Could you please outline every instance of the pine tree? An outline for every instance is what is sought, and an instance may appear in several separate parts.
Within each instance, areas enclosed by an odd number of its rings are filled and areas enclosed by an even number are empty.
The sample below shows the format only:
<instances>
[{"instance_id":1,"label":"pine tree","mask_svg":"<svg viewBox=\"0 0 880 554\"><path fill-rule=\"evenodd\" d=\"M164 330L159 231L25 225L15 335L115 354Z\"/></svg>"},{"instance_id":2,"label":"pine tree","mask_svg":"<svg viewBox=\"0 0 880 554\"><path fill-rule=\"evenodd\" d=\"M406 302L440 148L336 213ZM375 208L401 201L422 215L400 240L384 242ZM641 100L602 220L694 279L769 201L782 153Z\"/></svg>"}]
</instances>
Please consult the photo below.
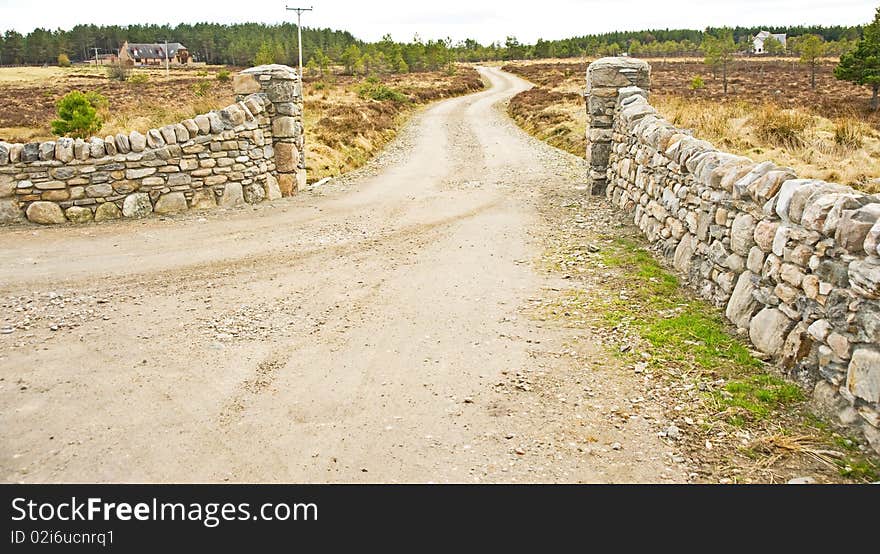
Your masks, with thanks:
<instances>
[{"instance_id":1,"label":"pine tree","mask_svg":"<svg viewBox=\"0 0 880 554\"><path fill-rule=\"evenodd\" d=\"M810 68L811 74L811 88L816 89L816 71L821 59L826 49L826 45L818 35L804 35L799 42L800 56L800 62Z\"/></svg>"},{"instance_id":2,"label":"pine tree","mask_svg":"<svg viewBox=\"0 0 880 554\"><path fill-rule=\"evenodd\" d=\"M397 73L409 73L409 67L400 51L398 51L394 59L393 64L393 70Z\"/></svg>"},{"instance_id":3,"label":"pine tree","mask_svg":"<svg viewBox=\"0 0 880 554\"><path fill-rule=\"evenodd\" d=\"M861 85L870 85L872 89L871 110L876 111L880 105L880 66L880 8L877 8L873 22L865 27L862 39L858 41L855 49L843 56L839 64L834 71L836 79L849 81Z\"/></svg>"},{"instance_id":4,"label":"pine tree","mask_svg":"<svg viewBox=\"0 0 880 554\"><path fill-rule=\"evenodd\" d=\"M356 44L351 44L342 54L341 60L345 68L346 73L351 74L355 73L363 69L363 64L361 60L361 51Z\"/></svg>"},{"instance_id":5,"label":"pine tree","mask_svg":"<svg viewBox=\"0 0 880 554\"><path fill-rule=\"evenodd\" d=\"M267 43L263 42L258 50L254 59L254 65L264 65L271 64L275 63L275 54L272 47Z\"/></svg>"},{"instance_id":6,"label":"pine tree","mask_svg":"<svg viewBox=\"0 0 880 554\"><path fill-rule=\"evenodd\" d=\"M721 68L723 79L723 89L725 96L728 91L728 79L729 67L733 60L733 55L736 50L736 45L733 38L732 30L728 29L722 29L717 36L707 35L704 39L703 44L703 48L705 56L705 64L711 67L713 71L713 76L716 74L717 68Z\"/></svg>"}]
</instances>

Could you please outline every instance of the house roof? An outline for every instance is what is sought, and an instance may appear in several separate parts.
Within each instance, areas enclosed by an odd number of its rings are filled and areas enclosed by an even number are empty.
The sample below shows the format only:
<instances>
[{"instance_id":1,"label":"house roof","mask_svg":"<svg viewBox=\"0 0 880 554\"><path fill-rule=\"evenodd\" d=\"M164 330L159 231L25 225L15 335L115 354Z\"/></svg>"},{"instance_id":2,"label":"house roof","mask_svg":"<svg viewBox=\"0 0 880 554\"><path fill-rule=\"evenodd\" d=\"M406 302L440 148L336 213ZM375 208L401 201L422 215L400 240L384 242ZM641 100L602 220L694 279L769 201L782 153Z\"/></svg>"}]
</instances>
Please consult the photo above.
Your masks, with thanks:
<instances>
[{"instance_id":1,"label":"house roof","mask_svg":"<svg viewBox=\"0 0 880 554\"><path fill-rule=\"evenodd\" d=\"M787 36L785 33L780 34L774 34L767 31L760 31L754 38L756 39L765 40L770 37L772 37L781 43L785 44Z\"/></svg>"},{"instance_id":2,"label":"house roof","mask_svg":"<svg viewBox=\"0 0 880 554\"><path fill-rule=\"evenodd\" d=\"M155 44L141 43L128 43L128 53L133 57L139 59L162 59L166 56L164 43ZM185 46L179 43L175 42L167 44L169 58L173 57L181 50L188 50Z\"/></svg>"}]
</instances>

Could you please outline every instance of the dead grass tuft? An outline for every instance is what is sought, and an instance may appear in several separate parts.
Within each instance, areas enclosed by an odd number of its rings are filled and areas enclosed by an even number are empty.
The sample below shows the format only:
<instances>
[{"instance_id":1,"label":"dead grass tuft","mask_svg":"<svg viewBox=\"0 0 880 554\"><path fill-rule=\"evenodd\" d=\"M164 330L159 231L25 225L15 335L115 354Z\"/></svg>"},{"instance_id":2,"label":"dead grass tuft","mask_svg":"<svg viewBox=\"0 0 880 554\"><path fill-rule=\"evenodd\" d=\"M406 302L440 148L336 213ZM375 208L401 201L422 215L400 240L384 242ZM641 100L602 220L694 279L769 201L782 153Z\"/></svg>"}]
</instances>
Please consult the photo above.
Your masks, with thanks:
<instances>
[{"instance_id":1,"label":"dead grass tuft","mask_svg":"<svg viewBox=\"0 0 880 554\"><path fill-rule=\"evenodd\" d=\"M783 459L796 455L806 456L832 469L837 469L839 465L836 461L845 459L845 454L834 450L823 449L815 436L811 435L798 435L774 434L759 438L752 442L750 447L753 452L763 455L760 462L761 467L769 467L776 464Z\"/></svg>"},{"instance_id":2,"label":"dead grass tuft","mask_svg":"<svg viewBox=\"0 0 880 554\"><path fill-rule=\"evenodd\" d=\"M808 141L808 132L812 126L813 120L811 116L795 110L787 109L779 109L776 105L766 104L751 114L749 121L753 128L755 134L758 139L768 144L788 149L802 148Z\"/></svg>"},{"instance_id":3,"label":"dead grass tuft","mask_svg":"<svg viewBox=\"0 0 880 554\"><path fill-rule=\"evenodd\" d=\"M862 122L852 117L844 117L839 119L835 122L834 133L834 142L838 145L848 149L857 150L863 147L865 137L870 134L870 129Z\"/></svg>"}]
</instances>

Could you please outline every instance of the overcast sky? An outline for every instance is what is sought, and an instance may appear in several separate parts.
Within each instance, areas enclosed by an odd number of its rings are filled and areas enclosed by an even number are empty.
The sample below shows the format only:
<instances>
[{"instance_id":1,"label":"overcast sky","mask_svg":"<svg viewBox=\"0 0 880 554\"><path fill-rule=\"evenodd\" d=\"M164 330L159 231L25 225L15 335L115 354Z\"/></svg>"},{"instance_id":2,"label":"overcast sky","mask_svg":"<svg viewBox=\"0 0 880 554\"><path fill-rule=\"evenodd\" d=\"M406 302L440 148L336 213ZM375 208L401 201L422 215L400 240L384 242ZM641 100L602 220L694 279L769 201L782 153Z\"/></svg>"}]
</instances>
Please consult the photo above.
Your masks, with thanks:
<instances>
[{"instance_id":1,"label":"overcast sky","mask_svg":"<svg viewBox=\"0 0 880 554\"><path fill-rule=\"evenodd\" d=\"M469 37L487 43L513 35L523 42L621 30L636 30L654 28L703 28L707 26L824 24L853 25L870 21L880 0L846 0L824 1L802 0L740 0L695 2L683 0L547 0L532 2L493 0L451 0L426 2L418 0L369 1L365 0L292 0L287 4L282 0L155 0L139 1L117 0L40 0L34 3L21 0L0 0L0 30L12 28L24 33L38 27L68 29L78 23L111 24L200 22L259 22L274 23L295 19L295 14L284 10L285 5L306 7L314 6L315 11L304 14L303 25L348 30L359 38L372 41L389 32L396 40L410 40L416 32L423 38L451 38L457 41Z\"/></svg>"}]
</instances>

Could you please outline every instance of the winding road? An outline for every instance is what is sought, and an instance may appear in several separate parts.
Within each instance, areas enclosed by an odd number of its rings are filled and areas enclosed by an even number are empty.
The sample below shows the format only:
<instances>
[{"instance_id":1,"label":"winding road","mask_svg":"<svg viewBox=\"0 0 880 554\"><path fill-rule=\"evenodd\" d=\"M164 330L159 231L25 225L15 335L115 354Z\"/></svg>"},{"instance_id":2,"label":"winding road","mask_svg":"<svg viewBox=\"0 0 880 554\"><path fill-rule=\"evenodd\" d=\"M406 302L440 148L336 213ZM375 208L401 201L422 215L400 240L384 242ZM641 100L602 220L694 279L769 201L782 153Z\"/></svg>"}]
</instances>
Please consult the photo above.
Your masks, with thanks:
<instances>
[{"instance_id":1,"label":"winding road","mask_svg":"<svg viewBox=\"0 0 880 554\"><path fill-rule=\"evenodd\" d=\"M617 397L638 393L630 377L610 371L585 374L584 358L606 363L606 354L576 332L529 317L529 304L560 283L540 269L542 224L538 209L543 189L581 186L583 161L540 143L517 128L504 113L503 102L531 85L495 68L480 68L491 86L482 92L437 103L415 116L388 150L362 170L292 198L240 209L76 227L0 229L0 327L9 327L0 337L0 478L9 482L677 482L686 477L667 461L654 427L646 420L628 422L625 432L605 416ZM560 356L575 341L581 356Z\"/></svg>"}]
</instances>

